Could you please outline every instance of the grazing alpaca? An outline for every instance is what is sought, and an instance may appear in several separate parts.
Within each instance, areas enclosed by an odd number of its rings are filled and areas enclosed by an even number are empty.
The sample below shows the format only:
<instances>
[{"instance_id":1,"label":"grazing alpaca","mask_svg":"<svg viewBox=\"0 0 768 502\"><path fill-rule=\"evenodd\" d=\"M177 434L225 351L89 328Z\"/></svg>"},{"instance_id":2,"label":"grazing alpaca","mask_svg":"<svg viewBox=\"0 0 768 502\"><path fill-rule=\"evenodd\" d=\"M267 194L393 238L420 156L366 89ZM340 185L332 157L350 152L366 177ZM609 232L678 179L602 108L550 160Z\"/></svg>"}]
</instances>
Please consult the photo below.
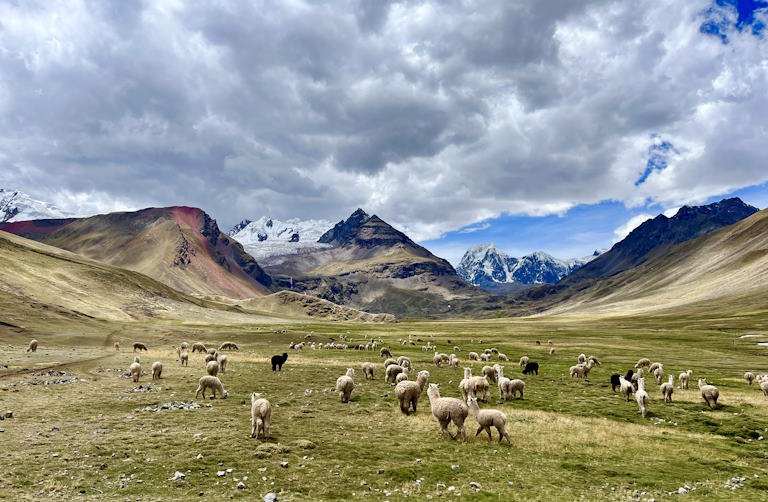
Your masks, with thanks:
<instances>
[{"instance_id":1,"label":"grazing alpaca","mask_svg":"<svg viewBox=\"0 0 768 502\"><path fill-rule=\"evenodd\" d=\"M539 364L536 362L528 362L523 370L523 374L529 375L534 373L538 375L539 368Z\"/></svg>"},{"instance_id":2,"label":"grazing alpaca","mask_svg":"<svg viewBox=\"0 0 768 502\"><path fill-rule=\"evenodd\" d=\"M142 343L137 342L133 344L133 350L134 352L139 351L148 351L148 349L146 345Z\"/></svg>"},{"instance_id":3,"label":"grazing alpaca","mask_svg":"<svg viewBox=\"0 0 768 502\"><path fill-rule=\"evenodd\" d=\"M281 355L276 355L272 356L271 360L272 370L273 372L282 370L282 365L287 361L288 355L286 352Z\"/></svg>"},{"instance_id":4,"label":"grazing alpaca","mask_svg":"<svg viewBox=\"0 0 768 502\"><path fill-rule=\"evenodd\" d=\"M706 379L699 379L698 384L702 397L711 409L716 409L717 405L717 401L719 397L719 390L714 386L710 384L707 384Z\"/></svg>"}]
</instances>

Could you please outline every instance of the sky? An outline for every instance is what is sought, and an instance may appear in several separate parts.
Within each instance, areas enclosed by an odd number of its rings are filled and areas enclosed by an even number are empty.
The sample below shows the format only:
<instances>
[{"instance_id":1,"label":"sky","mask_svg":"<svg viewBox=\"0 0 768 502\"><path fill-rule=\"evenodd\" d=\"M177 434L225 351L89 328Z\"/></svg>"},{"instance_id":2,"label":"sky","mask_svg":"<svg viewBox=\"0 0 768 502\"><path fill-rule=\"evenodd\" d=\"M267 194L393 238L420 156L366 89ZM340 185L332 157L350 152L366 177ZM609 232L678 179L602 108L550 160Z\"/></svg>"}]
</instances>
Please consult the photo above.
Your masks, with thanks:
<instances>
[{"instance_id":1,"label":"sky","mask_svg":"<svg viewBox=\"0 0 768 502\"><path fill-rule=\"evenodd\" d=\"M768 43L768 2L760 0L508 0L479 0L189 1L46 1L0 2L0 187L17 189L79 215L178 204L202 207L225 228L245 218L325 218L336 222L359 207L376 214L456 264L467 244L491 241L514 255L541 249L563 258L588 254L592 249L606 247L644 217L741 193L747 201L765 208L768 174Z\"/></svg>"}]
</instances>

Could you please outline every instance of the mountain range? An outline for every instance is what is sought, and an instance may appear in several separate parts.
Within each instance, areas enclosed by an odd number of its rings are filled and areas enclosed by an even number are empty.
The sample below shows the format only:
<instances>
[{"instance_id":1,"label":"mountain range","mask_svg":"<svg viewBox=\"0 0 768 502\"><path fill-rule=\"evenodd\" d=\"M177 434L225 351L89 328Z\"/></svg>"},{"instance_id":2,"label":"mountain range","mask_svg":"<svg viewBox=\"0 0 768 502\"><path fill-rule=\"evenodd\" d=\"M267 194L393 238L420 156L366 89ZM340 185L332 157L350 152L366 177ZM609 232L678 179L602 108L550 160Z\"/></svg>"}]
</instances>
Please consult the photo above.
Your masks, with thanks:
<instances>
[{"instance_id":1,"label":"mountain range","mask_svg":"<svg viewBox=\"0 0 768 502\"><path fill-rule=\"evenodd\" d=\"M243 220L229 231L228 235L240 243L257 261L273 256L278 256L297 253L309 250L330 247L317 241L333 224L326 220L302 220L295 218L283 221L267 217L262 217L254 221Z\"/></svg>"},{"instance_id":2,"label":"mountain range","mask_svg":"<svg viewBox=\"0 0 768 502\"><path fill-rule=\"evenodd\" d=\"M320 237L318 242L326 247L302 253L275 257L262 262L265 269L274 279L278 287L308 293L333 302L369 311L387 312L399 315L431 316L451 312L451 302L478 296L484 293L460 279L449 262L436 256L375 215L369 215L359 208L345 220L340 221Z\"/></svg>"},{"instance_id":3,"label":"mountain range","mask_svg":"<svg viewBox=\"0 0 768 502\"><path fill-rule=\"evenodd\" d=\"M551 306L567 299L597 282L634 268L673 248L678 245L739 222L757 213L758 209L745 203L737 198L729 198L708 205L698 206L684 206L671 218L661 214L654 218L646 221L633 230L630 234L607 251L555 284L529 289L522 293L525 299L540 302L540 307Z\"/></svg>"},{"instance_id":4,"label":"mountain range","mask_svg":"<svg viewBox=\"0 0 768 502\"><path fill-rule=\"evenodd\" d=\"M34 199L30 196L24 193L19 191L0 188L0 223L16 221L57 218L66 218L74 215L58 208L52 204Z\"/></svg>"},{"instance_id":5,"label":"mountain range","mask_svg":"<svg viewBox=\"0 0 768 502\"><path fill-rule=\"evenodd\" d=\"M583 258L567 260L561 260L543 252L537 252L521 257L513 257L500 250L493 244L477 244L467 250L456 270L459 276L466 281L487 291L494 293L507 293L522 290L531 285L554 284L600 255L600 251L596 251L591 255Z\"/></svg>"},{"instance_id":6,"label":"mountain range","mask_svg":"<svg viewBox=\"0 0 768 502\"><path fill-rule=\"evenodd\" d=\"M112 294L108 303L129 317L139 310L159 316L166 298L194 308L211 301L218 310L236 309L326 318L387 321L392 318L366 312L383 312L401 317L451 317L542 312L564 313L589 310L594 312L647 311L677 304L704 304L726 294L730 301L752 291L761 296L766 277L760 268L767 253L768 215L734 198L703 206L685 206L671 218L661 215L643 223L607 252L564 262L541 252L518 258L507 255L491 244L472 246L457 269L378 217L359 209L334 225L322 220L277 220L266 217L240 223L226 236L213 219L201 209L179 206L113 213L85 218L51 218L17 221L19 217L42 215L53 207L40 202L19 204L32 199L3 191L8 222L0 223L0 230L20 237L0 233L7 270L3 277L9 299L28 282L43 290L46 279L51 281L51 291L75 297L104 289L105 283L78 282L77 273L92 278L106 274L129 289L128 298L154 297L151 307L139 300L120 303ZM60 276L25 269L24 256L40 257L41 266L63 271ZM82 272L73 273L65 262L73 255L89 261L78 264ZM527 287L509 296L493 296L481 288L497 293ZM84 313L73 299L64 310ZM33 305L37 294L31 293L25 305Z\"/></svg>"},{"instance_id":7,"label":"mountain range","mask_svg":"<svg viewBox=\"0 0 768 502\"><path fill-rule=\"evenodd\" d=\"M766 311L768 296L768 210L755 212L743 207L733 214L744 214L744 210L753 214L734 223L709 232L695 232L698 236L677 244L659 247L638 265L587 285L582 281L580 290L572 292L567 298L561 297L549 307L548 314L575 312L581 315L662 315L666 313L697 315L747 316ZM687 215L677 221L684 221L692 214L703 215L701 208L688 208ZM737 208L742 205L731 201L726 206ZM722 206L709 209L718 212ZM704 221L699 219L698 227Z\"/></svg>"}]
</instances>

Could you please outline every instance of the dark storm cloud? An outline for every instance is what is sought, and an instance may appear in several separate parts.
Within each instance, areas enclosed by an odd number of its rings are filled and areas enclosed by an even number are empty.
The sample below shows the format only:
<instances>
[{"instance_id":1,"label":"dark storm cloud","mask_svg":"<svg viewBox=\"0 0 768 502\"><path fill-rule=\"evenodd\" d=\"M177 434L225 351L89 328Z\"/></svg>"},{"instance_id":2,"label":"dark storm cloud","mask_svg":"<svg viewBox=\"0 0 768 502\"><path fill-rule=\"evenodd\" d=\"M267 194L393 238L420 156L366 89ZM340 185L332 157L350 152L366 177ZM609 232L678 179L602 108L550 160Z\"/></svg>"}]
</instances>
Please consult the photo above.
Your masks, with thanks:
<instances>
[{"instance_id":1,"label":"dark storm cloud","mask_svg":"<svg viewBox=\"0 0 768 502\"><path fill-rule=\"evenodd\" d=\"M77 211L100 211L149 205L189 204L202 207L226 224L269 211L276 217L318 217L337 220L359 205L375 211L422 239L506 212L545 214L607 199L642 205L648 199L670 205L762 181L768 176L760 163L768 143L760 125L767 110L766 45L750 33L730 32L728 46L698 31L708 1L674 2L537 1L488 2L351 0L347 2L43 2L0 5L0 184L19 188ZM664 170L655 170L638 186L654 135L661 135L677 147ZM727 177L720 167L731 158Z\"/></svg>"}]
</instances>

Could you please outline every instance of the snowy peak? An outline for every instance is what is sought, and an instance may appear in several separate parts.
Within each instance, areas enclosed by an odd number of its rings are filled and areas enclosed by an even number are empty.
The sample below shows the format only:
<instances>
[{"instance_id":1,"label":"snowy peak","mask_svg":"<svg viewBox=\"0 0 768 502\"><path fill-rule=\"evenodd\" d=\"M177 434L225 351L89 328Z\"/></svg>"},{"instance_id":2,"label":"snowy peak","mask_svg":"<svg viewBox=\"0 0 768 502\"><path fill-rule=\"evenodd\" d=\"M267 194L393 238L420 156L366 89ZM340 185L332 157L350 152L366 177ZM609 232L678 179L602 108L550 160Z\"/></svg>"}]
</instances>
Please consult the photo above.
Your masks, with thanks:
<instances>
[{"instance_id":1,"label":"snowy peak","mask_svg":"<svg viewBox=\"0 0 768 502\"><path fill-rule=\"evenodd\" d=\"M326 246L317 243L318 239L333 225L328 220L302 220L294 218L283 221L264 216L254 221L244 220L230 230L229 235L243 245L255 258L260 259L272 256L294 254L306 249L313 249Z\"/></svg>"},{"instance_id":2,"label":"snowy peak","mask_svg":"<svg viewBox=\"0 0 768 502\"><path fill-rule=\"evenodd\" d=\"M478 244L469 248L465 254L456 270L460 277L471 284L481 287L487 287L499 284L510 284L514 283L526 285L555 283L579 268L599 255L599 250L587 257L568 260L559 260L544 252L538 251L522 257L512 257L500 250L493 244Z\"/></svg>"},{"instance_id":3,"label":"snowy peak","mask_svg":"<svg viewBox=\"0 0 768 502\"><path fill-rule=\"evenodd\" d=\"M251 223L252 221L247 219L243 219L240 223L236 224L233 228L228 231L227 234L231 237L232 237L238 233Z\"/></svg>"},{"instance_id":4,"label":"snowy peak","mask_svg":"<svg viewBox=\"0 0 768 502\"><path fill-rule=\"evenodd\" d=\"M18 191L0 188L0 223L29 220L50 219L65 218L73 216L73 214L66 212L51 204L36 200L24 193Z\"/></svg>"}]
</instances>

